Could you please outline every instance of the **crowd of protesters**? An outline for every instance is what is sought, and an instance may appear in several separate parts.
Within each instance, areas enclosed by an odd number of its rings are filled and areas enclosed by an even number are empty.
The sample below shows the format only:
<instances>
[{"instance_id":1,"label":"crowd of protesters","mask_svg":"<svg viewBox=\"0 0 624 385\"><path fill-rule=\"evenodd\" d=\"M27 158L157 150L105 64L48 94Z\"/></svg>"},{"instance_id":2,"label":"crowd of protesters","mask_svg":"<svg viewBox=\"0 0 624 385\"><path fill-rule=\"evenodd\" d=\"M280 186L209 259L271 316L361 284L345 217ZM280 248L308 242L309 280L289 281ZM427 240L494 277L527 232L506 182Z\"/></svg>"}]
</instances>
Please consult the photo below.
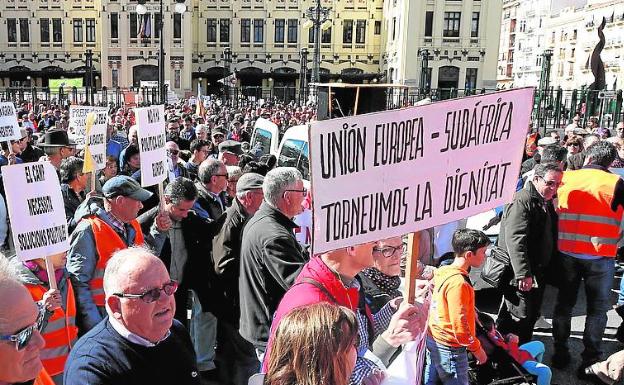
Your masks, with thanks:
<instances>
[{"instance_id":1,"label":"crowd of protesters","mask_svg":"<svg viewBox=\"0 0 624 385\"><path fill-rule=\"evenodd\" d=\"M296 239L294 218L303 212L310 198L300 169L277 166L276 157L250 145L253 126L259 117L276 123L280 131L315 120L315 109L269 101L260 106L254 101L235 108L213 100L196 105L183 101L166 107L168 176L163 189L141 187L141 167L137 125L132 107L109 109L106 167L93 179L83 172L83 155L66 109L58 106L45 110L25 104L16 108L23 138L1 145L0 166L48 160L58 172L70 237L69 251L50 256L58 289L51 289L44 258L25 262L14 259L5 200L0 198L0 242L8 258L0 257L0 384L33 381L39 384L114 384L159 383L244 385L250 383L278 385L378 385L384 380L385 370L402 352L402 347L426 331L427 357L423 377L426 384L469 384L469 354L479 366L487 364L491 352L482 343L484 337L504 350L542 385L551 384L550 365L563 369L572 361L568 345L571 315L582 280L585 285L588 299L579 378L613 378L617 359L602 363L602 343L615 267L624 205L624 181L608 169L624 167L624 123L619 123L613 137L592 118L588 128L569 126L541 137L530 130L515 199L497 212L502 229L495 245L510 258L500 289L504 297L495 321L477 310L469 269L481 266L492 243L482 231L466 229L462 221L422 231L418 272L431 290L431 309L402 300L400 271L406 252L403 236L313 255ZM546 283L567 289L558 291L552 324L555 350L547 361L543 345L533 340L533 331L540 316ZM624 317L624 293L616 310ZM620 326L616 337L624 343L624 326Z\"/></svg>"}]
</instances>

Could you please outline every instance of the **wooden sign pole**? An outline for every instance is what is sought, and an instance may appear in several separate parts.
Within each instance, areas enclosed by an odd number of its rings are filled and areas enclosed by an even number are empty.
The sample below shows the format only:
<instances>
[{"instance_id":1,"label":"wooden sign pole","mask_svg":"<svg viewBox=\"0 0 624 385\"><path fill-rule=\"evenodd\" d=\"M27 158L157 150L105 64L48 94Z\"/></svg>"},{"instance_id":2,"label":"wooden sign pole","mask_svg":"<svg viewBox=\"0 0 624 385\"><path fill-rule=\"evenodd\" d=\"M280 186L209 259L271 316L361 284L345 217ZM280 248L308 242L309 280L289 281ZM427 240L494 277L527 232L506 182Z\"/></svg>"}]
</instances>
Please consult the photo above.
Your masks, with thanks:
<instances>
[{"instance_id":1,"label":"wooden sign pole","mask_svg":"<svg viewBox=\"0 0 624 385\"><path fill-rule=\"evenodd\" d=\"M416 282L416 278L418 274L418 262L420 238L420 232L408 234L407 253L406 277L404 298L411 304L413 304L415 300Z\"/></svg>"},{"instance_id":2,"label":"wooden sign pole","mask_svg":"<svg viewBox=\"0 0 624 385\"><path fill-rule=\"evenodd\" d=\"M51 259L48 257L44 257L47 272L50 286L50 289L58 289L56 281L55 273L53 265Z\"/></svg>"}]
</instances>

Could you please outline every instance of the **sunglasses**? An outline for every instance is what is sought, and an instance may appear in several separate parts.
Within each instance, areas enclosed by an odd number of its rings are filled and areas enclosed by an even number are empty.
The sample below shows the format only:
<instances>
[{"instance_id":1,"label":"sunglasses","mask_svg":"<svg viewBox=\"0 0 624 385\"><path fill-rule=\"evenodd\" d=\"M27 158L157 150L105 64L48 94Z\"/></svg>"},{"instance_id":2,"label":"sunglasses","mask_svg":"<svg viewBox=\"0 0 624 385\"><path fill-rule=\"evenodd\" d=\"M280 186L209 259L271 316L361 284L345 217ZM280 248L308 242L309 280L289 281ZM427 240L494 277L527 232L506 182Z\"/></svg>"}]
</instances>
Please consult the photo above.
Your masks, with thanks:
<instances>
[{"instance_id":1,"label":"sunglasses","mask_svg":"<svg viewBox=\"0 0 624 385\"><path fill-rule=\"evenodd\" d=\"M115 293L111 295L122 298L139 299L146 303L151 303L157 301L161 297L161 293L164 292L167 296L171 296L176 292L178 288L178 284L175 280L171 280L160 288L156 288L148 290L141 294Z\"/></svg>"},{"instance_id":2,"label":"sunglasses","mask_svg":"<svg viewBox=\"0 0 624 385\"><path fill-rule=\"evenodd\" d=\"M541 179L543 180L546 185L546 186L551 187L558 187L563 183L560 183L556 181L551 180L547 180L542 177Z\"/></svg>"},{"instance_id":3,"label":"sunglasses","mask_svg":"<svg viewBox=\"0 0 624 385\"><path fill-rule=\"evenodd\" d=\"M179 154L179 150L167 150L167 153L173 155L177 155Z\"/></svg>"},{"instance_id":4,"label":"sunglasses","mask_svg":"<svg viewBox=\"0 0 624 385\"><path fill-rule=\"evenodd\" d=\"M386 258L389 258L393 256L399 249L401 253L401 256L406 250L406 245L404 244L400 246L384 246L383 248L375 247L373 249L373 253L378 253L382 255Z\"/></svg>"},{"instance_id":5,"label":"sunglasses","mask_svg":"<svg viewBox=\"0 0 624 385\"><path fill-rule=\"evenodd\" d=\"M37 319L33 324L26 327L22 329L15 334L11 335L0 335L0 341L7 341L15 344L16 350L20 351L27 347L32 337L35 330L38 330L40 333L47 325L47 313L45 307L40 307Z\"/></svg>"}]
</instances>

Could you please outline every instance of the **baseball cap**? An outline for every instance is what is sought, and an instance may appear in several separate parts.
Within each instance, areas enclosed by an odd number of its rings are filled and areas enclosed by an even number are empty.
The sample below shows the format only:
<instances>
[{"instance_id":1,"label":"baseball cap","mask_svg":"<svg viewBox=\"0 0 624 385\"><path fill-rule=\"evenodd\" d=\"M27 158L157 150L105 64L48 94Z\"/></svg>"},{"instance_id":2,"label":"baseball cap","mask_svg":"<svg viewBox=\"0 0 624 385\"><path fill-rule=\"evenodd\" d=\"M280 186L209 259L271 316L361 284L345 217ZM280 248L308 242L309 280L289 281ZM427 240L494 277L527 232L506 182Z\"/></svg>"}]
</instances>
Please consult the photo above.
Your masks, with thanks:
<instances>
[{"instance_id":1,"label":"baseball cap","mask_svg":"<svg viewBox=\"0 0 624 385\"><path fill-rule=\"evenodd\" d=\"M120 176L115 176L107 181L102 188L103 195L107 198L113 198L117 196L125 196L140 201L144 201L148 199L152 196L152 193L142 188L137 181L128 176L122 175Z\"/></svg>"}]
</instances>

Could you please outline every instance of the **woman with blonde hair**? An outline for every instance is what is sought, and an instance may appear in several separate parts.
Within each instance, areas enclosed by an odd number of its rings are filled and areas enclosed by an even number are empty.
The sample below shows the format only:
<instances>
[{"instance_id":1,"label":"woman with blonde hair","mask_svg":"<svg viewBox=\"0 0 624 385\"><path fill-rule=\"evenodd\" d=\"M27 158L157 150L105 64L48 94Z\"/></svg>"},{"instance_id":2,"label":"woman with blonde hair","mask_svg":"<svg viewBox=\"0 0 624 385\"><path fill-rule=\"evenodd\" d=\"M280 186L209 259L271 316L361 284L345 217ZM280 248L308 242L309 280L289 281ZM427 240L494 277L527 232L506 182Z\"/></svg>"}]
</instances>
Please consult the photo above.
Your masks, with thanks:
<instances>
[{"instance_id":1,"label":"woman with blonde hair","mask_svg":"<svg viewBox=\"0 0 624 385\"><path fill-rule=\"evenodd\" d=\"M356 347L358 343L358 323L355 315L351 310L325 302L294 308L281 321L276 332L269 358L269 363L263 385L347 385L355 364L357 355Z\"/></svg>"}]
</instances>

